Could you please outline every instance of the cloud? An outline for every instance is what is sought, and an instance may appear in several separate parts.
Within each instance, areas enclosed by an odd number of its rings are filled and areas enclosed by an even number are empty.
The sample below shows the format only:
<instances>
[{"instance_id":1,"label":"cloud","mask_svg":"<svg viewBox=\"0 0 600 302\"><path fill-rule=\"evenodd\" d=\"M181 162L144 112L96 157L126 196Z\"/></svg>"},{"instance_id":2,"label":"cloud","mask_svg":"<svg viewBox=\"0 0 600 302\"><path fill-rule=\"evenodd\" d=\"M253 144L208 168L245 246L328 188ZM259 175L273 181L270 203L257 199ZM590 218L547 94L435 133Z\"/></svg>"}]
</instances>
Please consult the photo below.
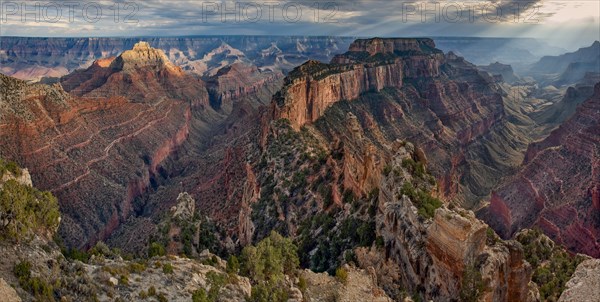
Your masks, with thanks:
<instances>
[{"instance_id":1,"label":"cloud","mask_svg":"<svg viewBox=\"0 0 600 302\"><path fill-rule=\"evenodd\" d=\"M299 1L268 0L255 2L223 0L202 1L198 0L100 0L86 1L66 0L40 1L34 0L6 1L2 5L2 22L1 35L43 36L49 35L72 36L208 35L235 34L296 35L390 36L394 35L413 36L441 35L516 36L535 30L537 35L551 34L562 20L567 20L569 15L576 15L583 20L593 20L593 25L600 26L598 9L590 8L590 1L505 0L455 1L416 1L380 0L333 1L323 0ZM52 2L62 5L62 19L58 22L48 22L46 17L54 12L53 7L44 12L45 5ZM36 2L41 3L38 19L31 22L36 17L31 14ZM588 30L585 39L598 39L600 33ZM23 22L23 4L27 7L30 14L24 14L27 20ZM74 2L79 4L70 12L66 5ZM576 24L569 24L575 30L582 27ZM98 6L102 11L97 19Z\"/></svg>"}]
</instances>

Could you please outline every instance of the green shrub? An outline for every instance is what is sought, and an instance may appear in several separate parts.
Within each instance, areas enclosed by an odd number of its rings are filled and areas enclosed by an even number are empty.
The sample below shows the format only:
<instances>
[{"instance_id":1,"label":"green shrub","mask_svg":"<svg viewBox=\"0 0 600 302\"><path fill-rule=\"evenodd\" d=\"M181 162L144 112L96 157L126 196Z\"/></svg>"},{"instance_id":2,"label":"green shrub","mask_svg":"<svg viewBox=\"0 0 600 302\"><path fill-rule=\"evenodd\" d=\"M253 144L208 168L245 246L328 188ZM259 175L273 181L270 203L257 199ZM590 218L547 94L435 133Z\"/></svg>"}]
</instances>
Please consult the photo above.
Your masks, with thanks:
<instances>
[{"instance_id":1,"label":"green shrub","mask_svg":"<svg viewBox=\"0 0 600 302\"><path fill-rule=\"evenodd\" d=\"M148 252L148 257L151 258L155 256L162 256L166 255L166 251L164 246L161 244L157 242L152 242L150 245Z\"/></svg>"},{"instance_id":2,"label":"green shrub","mask_svg":"<svg viewBox=\"0 0 600 302\"><path fill-rule=\"evenodd\" d=\"M240 268L240 264L238 259L235 255L231 255L228 259L227 264L227 272L230 274L236 274L238 273Z\"/></svg>"},{"instance_id":3,"label":"green shrub","mask_svg":"<svg viewBox=\"0 0 600 302\"><path fill-rule=\"evenodd\" d=\"M31 276L31 263L28 261L22 261L20 262L14 266L13 271L16 277L20 280L24 279L25 280L29 279Z\"/></svg>"},{"instance_id":4,"label":"green shrub","mask_svg":"<svg viewBox=\"0 0 600 302\"><path fill-rule=\"evenodd\" d=\"M270 301L278 302L281 301L287 301L288 295L286 287L284 285L284 275L296 275L299 264L299 259L297 253L297 248L289 238L285 238L275 232L271 232L270 236L262 240L255 246L248 246L244 248L242 252L241 271L242 274L249 277L254 283L249 301L255 302Z\"/></svg>"},{"instance_id":5,"label":"green shrub","mask_svg":"<svg viewBox=\"0 0 600 302\"><path fill-rule=\"evenodd\" d=\"M80 261L84 263L88 263L91 256L90 254L85 251L81 251L75 248L62 248L62 253L67 259L76 260Z\"/></svg>"},{"instance_id":6,"label":"green shrub","mask_svg":"<svg viewBox=\"0 0 600 302\"><path fill-rule=\"evenodd\" d=\"M435 215L435 210L444 204L438 199L433 197L428 193L425 192L420 189L415 189L409 182L405 182L402 187L400 193L409 197L418 210L418 214L422 217L427 218L431 218Z\"/></svg>"},{"instance_id":7,"label":"green shrub","mask_svg":"<svg viewBox=\"0 0 600 302\"><path fill-rule=\"evenodd\" d=\"M383 170L383 175L387 177L391 173L392 169L392 166L388 164L387 166L386 164Z\"/></svg>"},{"instance_id":8,"label":"green shrub","mask_svg":"<svg viewBox=\"0 0 600 302\"><path fill-rule=\"evenodd\" d=\"M128 268L129 272L139 274L145 271L147 267L145 262L133 262L128 264Z\"/></svg>"},{"instance_id":9,"label":"green shrub","mask_svg":"<svg viewBox=\"0 0 600 302\"><path fill-rule=\"evenodd\" d=\"M460 293L461 301L470 302L474 302L479 301L479 297L482 295L485 288L483 282L481 273L474 266L470 265L465 268L463 273Z\"/></svg>"},{"instance_id":10,"label":"green shrub","mask_svg":"<svg viewBox=\"0 0 600 302\"><path fill-rule=\"evenodd\" d=\"M385 243L383 236L378 236L376 239L376 246L380 248L384 247Z\"/></svg>"},{"instance_id":11,"label":"green shrub","mask_svg":"<svg viewBox=\"0 0 600 302\"><path fill-rule=\"evenodd\" d=\"M499 240L498 237L494 231L491 227L488 227L486 231L486 242L488 245L492 245L496 244Z\"/></svg>"},{"instance_id":12,"label":"green shrub","mask_svg":"<svg viewBox=\"0 0 600 302\"><path fill-rule=\"evenodd\" d=\"M163 266L162 271L163 269L163 273L168 274L173 274L174 270L173 265L169 263L165 263Z\"/></svg>"},{"instance_id":13,"label":"green shrub","mask_svg":"<svg viewBox=\"0 0 600 302\"><path fill-rule=\"evenodd\" d=\"M96 243L96 245L91 249L87 252L91 255L99 256L112 257L114 256L114 254L110 249L104 242L100 241Z\"/></svg>"},{"instance_id":14,"label":"green shrub","mask_svg":"<svg viewBox=\"0 0 600 302\"><path fill-rule=\"evenodd\" d=\"M127 275L121 275L119 279L119 283L126 286L129 285L129 279Z\"/></svg>"},{"instance_id":15,"label":"green shrub","mask_svg":"<svg viewBox=\"0 0 600 302\"><path fill-rule=\"evenodd\" d=\"M210 284L210 288L208 294L208 301L213 302L217 301L218 299L221 288L227 284L227 280L228 280L226 275L214 272L215 271L211 271L207 273L208 284L209 283Z\"/></svg>"},{"instance_id":16,"label":"green shrub","mask_svg":"<svg viewBox=\"0 0 600 302\"><path fill-rule=\"evenodd\" d=\"M205 289L203 288L199 288L199 289L193 292L192 295L192 302L210 302L210 300L209 300Z\"/></svg>"},{"instance_id":17,"label":"green shrub","mask_svg":"<svg viewBox=\"0 0 600 302\"><path fill-rule=\"evenodd\" d=\"M0 158L0 179L7 172L9 172L14 175L14 176L19 177L22 175L22 171L19 167L17 163L12 161L6 161Z\"/></svg>"},{"instance_id":18,"label":"green shrub","mask_svg":"<svg viewBox=\"0 0 600 302\"><path fill-rule=\"evenodd\" d=\"M302 293L305 293L308 286L306 279L302 276L300 276L299 279L298 283L298 287Z\"/></svg>"},{"instance_id":19,"label":"green shrub","mask_svg":"<svg viewBox=\"0 0 600 302\"><path fill-rule=\"evenodd\" d=\"M167 299L165 294L163 293L159 293L156 297L159 302L168 302L168 299Z\"/></svg>"},{"instance_id":20,"label":"green shrub","mask_svg":"<svg viewBox=\"0 0 600 302\"><path fill-rule=\"evenodd\" d=\"M289 295L284 285L279 283L260 283L252 287L251 296L248 300L248 302L287 302Z\"/></svg>"},{"instance_id":21,"label":"green shrub","mask_svg":"<svg viewBox=\"0 0 600 302\"><path fill-rule=\"evenodd\" d=\"M0 228L0 239L5 239L18 240L23 237L29 238L32 233L42 231L53 231L58 227L60 214L57 200L50 192L43 192L29 186L21 184L14 180L7 180L0 191L0 212L7 217L8 225Z\"/></svg>"},{"instance_id":22,"label":"green shrub","mask_svg":"<svg viewBox=\"0 0 600 302\"><path fill-rule=\"evenodd\" d=\"M347 284L348 278L348 274L347 270L341 267L336 269L335 276L338 281L343 284Z\"/></svg>"},{"instance_id":23,"label":"green shrub","mask_svg":"<svg viewBox=\"0 0 600 302\"><path fill-rule=\"evenodd\" d=\"M299 259L297 253L297 248L289 238L285 238L275 232L271 232L270 236L258 243L256 247L252 246L245 247L242 252L242 273L255 281L278 281L283 279L284 274L291 275L295 275L299 264Z\"/></svg>"},{"instance_id":24,"label":"green shrub","mask_svg":"<svg viewBox=\"0 0 600 302\"><path fill-rule=\"evenodd\" d=\"M525 258L534 268L532 279L538 286L542 300L549 301L557 301L564 290L566 282L570 279L576 268L583 260L582 256L571 255L561 247L554 247L554 244L544 235L540 229L537 228L520 233L514 238L524 246Z\"/></svg>"},{"instance_id":25,"label":"green shrub","mask_svg":"<svg viewBox=\"0 0 600 302\"><path fill-rule=\"evenodd\" d=\"M38 277L32 277L31 272L31 263L27 261L22 261L15 265L13 269L13 272L18 279L21 287L25 290L32 294L37 300L42 301L55 301L54 296L54 290L52 285L50 285L45 281Z\"/></svg>"}]
</instances>

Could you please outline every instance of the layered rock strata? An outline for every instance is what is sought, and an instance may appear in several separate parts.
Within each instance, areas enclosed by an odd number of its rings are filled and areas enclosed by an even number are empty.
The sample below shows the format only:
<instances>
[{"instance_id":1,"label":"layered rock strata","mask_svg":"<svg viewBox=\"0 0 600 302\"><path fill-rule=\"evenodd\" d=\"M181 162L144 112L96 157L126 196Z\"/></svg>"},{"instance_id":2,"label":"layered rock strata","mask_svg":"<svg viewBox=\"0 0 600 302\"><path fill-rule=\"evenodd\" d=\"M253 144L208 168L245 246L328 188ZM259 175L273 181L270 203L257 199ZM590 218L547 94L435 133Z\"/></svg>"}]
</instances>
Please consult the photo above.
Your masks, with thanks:
<instances>
[{"instance_id":1,"label":"layered rock strata","mask_svg":"<svg viewBox=\"0 0 600 302\"><path fill-rule=\"evenodd\" d=\"M572 251L587 254L594 257L600 257L600 230L598 226L600 221L600 162L598 158L600 151L600 84L596 84L594 95L579 106L575 114L545 139L529 146L522 168L493 194L488 207L481 212L481 216L503 237L508 238L521 229L536 225L555 241L562 244Z\"/></svg>"}]
</instances>

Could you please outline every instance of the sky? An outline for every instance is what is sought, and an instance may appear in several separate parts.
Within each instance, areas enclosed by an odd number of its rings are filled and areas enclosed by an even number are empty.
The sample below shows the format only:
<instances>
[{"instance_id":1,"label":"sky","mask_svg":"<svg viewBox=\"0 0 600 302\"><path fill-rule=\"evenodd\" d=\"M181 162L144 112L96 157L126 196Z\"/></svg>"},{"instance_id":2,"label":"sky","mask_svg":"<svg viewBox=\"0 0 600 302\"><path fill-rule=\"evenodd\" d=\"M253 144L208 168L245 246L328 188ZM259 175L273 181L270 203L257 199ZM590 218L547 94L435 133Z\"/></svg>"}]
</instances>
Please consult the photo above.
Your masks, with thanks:
<instances>
[{"instance_id":1,"label":"sky","mask_svg":"<svg viewBox=\"0 0 600 302\"><path fill-rule=\"evenodd\" d=\"M499 37L527 37L541 39L553 45L571 49L589 45L595 40L600 40L600 0L548 1L544 0L466 1L343 0L333 1L321 0L295 1L266 0L257 2L221 0L204 1L196 0L97 0L89 1L67 0L24 0L18 1L0 0L0 36L69 37L222 35L324 35L369 37L376 36L385 37L446 36Z\"/></svg>"}]
</instances>

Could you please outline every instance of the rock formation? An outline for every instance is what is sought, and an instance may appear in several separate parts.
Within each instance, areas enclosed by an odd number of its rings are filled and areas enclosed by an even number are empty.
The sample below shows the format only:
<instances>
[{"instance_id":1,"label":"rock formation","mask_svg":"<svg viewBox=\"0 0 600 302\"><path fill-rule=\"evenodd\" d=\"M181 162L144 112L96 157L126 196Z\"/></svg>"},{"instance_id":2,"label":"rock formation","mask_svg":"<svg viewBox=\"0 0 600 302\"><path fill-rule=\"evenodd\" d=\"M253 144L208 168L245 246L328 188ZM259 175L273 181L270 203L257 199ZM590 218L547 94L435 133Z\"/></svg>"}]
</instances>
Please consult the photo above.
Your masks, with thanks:
<instances>
[{"instance_id":1,"label":"rock formation","mask_svg":"<svg viewBox=\"0 0 600 302\"><path fill-rule=\"evenodd\" d=\"M445 301L451 301L464 295L463 288L466 271L475 270L481 275L481 282L485 289L480 294L480 301L535 301L536 285L529 285L532 272L531 266L524 260L523 249L519 243L513 241L501 242L491 245L486 244L486 235L487 225L476 218L473 213L459 208L454 210L443 207L437 209L432 219L425 219L418 213L413 200L403 193L402 188L407 181L414 186L420 181L404 171L401 162L408 155L404 148L400 148L391 165L391 174L384 180L380 189L379 202L379 211L377 215L378 233L383 236L386 257L390 258L400 267L398 283L410 292L421 292L426 299ZM364 266L369 261L363 261ZM383 269L380 274L386 274ZM383 275L380 278L390 278Z\"/></svg>"},{"instance_id":2,"label":"rock formation","mask_svg":"<svg viewBox=\"0 0 600 302\"><path fill-rule=\"evenodd\" d=\"M358 40L351 45L348 53L334 57L331 66L315 61L309 61L293 71L290 75L277 101L276 118L286 118L290 120L294 128L298 129L306 123L313 122L324 114L325 110L333 104L342 100L354 100L367 91L379 91L386 87L402 88L404 78L431 77L437 77L443 56L440 51L435 49L432 39L372 39L370 40ZM410 53L403 59L394 55ZM386 54L392 58L385 58Z\"/></svg>"},{"instance_id":3,"label":"rock formation","mask_svg":"<svg viewBox=\"0 0 600 302\"><path fill-rule=\"evenodd\" d=\"M187 193L180 193L177 199L177 205L172 208L172 218L176 219L189 220L194 216L195 212L195 200Z\"/></svg>"},{"instance_id":4,"label":"rock formation","mask_svg":"<svg viewBox=\"0 0 600 302\"><path fill-rule=\"evenodd\" d=\"M337 124L317 121L338 119L342 107L348 107L359 120L365 136L377 146L384 142L407 138L418 143L425 153L431 156L430 168L440 183L440 191L449 198L455 198L465 201L467 205L474 203L481 196L486 196L501 176L512 168L514 159L526 145L520 141L520 127L512 125L503 104L504 93L487 73L478 71L475 66L452 53L445 55L434 47L433 41L426 39L401 39L384 42L380 39L357 40L346 54L335 56L330 65L311 61L290 72L281 91L273 97L272 117L288 119L295 130L312 123L332 141L345 135L344 131L336 129ZM516 142L506 143L506 137L513 137Z\"/></svg>"},{"instance_id":5,"label":"rock formation","mask_svg":"<svg viewBox=\"0 0 600 302\"><path fill-rule=\"evenodd\" d=\"M4 298L2 299L7 302L20 302L22 301L20 297L18 296L16 291L9 285L6 282L3 278L0 278L0 296Z\"/></svg>"}]
</instances>

